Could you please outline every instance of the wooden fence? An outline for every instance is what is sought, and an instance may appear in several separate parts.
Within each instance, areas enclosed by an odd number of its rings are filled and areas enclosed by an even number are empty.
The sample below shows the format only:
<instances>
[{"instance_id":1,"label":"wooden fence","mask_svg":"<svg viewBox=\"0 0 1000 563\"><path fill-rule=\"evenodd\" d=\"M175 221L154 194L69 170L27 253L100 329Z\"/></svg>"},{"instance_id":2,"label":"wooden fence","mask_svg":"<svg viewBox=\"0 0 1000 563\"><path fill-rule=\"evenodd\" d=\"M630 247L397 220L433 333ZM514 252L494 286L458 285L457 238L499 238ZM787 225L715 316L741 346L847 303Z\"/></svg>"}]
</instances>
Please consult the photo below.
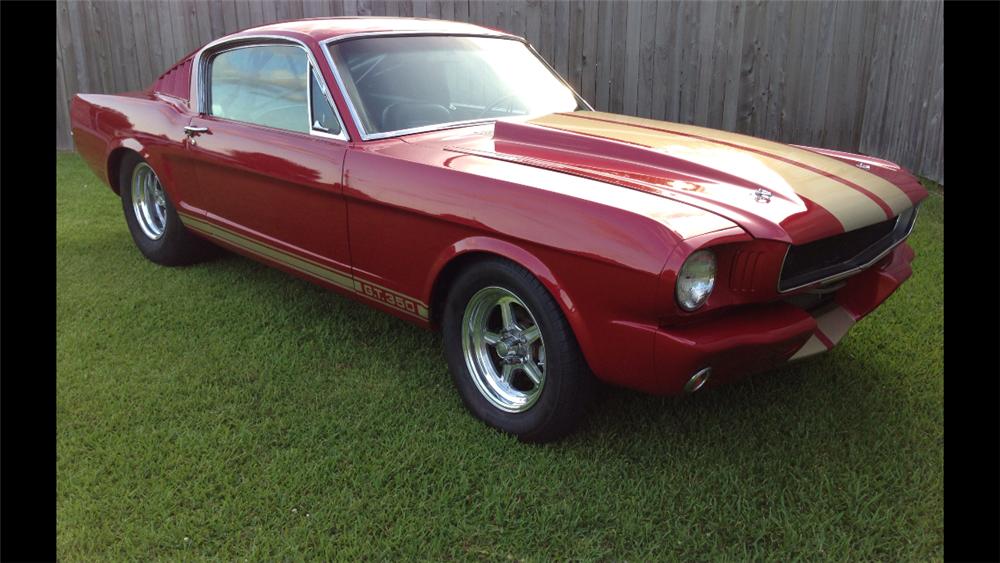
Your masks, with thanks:
<instances>
[{"instance_id":1,"label":"wooden fence","mask_svg":"<svg viewBox=\"0 0 1000 563\"><path fill-rule=\"evenodd\" d=\"M72 148L68 127L68 100L77 92L117 92L142 89L182 56L211 40L237 30L279 20L307 17L358 15L426 17L464 21L501 29L526 37L596 109L727 129L780 141L856 151L896 161L917 173L943 183L943 11L941 2L669 2L649 0L505 0L222 0L122 1L60 0L57 5L57 148Z\"/></svg>"}]
</instances>

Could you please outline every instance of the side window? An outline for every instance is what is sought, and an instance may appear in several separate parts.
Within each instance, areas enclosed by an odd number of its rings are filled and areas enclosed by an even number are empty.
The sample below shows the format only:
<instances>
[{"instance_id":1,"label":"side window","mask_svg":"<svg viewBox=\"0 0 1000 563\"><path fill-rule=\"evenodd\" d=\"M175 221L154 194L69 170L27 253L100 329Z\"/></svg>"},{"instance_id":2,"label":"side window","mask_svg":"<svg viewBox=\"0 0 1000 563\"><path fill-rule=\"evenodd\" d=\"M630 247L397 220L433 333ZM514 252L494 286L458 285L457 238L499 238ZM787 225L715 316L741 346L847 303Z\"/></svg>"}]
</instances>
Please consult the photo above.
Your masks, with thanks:
<instances>
[{"instance_id":1,"label":"side window","mask_svg":"<svg viewBox=\"0 0 1000 563\"><path fill-rule=\"evenodd\" d=\"M300 47L285 45L262 45L239 48L216 55L212 60L210 68L210 114L219 117L281 129L299 132L310 132L308 90L309 62L306 54Z\"/></svg>"},{"instance_id":2,"label":"side window","mask_svg":"<svg viewBox=\"0 0 1000 563\"><path fill-rule=\"evenodd\" d=\"M312 109L312 129L326 133L337 135L341 133L341 127L337 117L317 77L318 71L311 69L310 76L310 90Z\"/></svg>"}]
</instances>

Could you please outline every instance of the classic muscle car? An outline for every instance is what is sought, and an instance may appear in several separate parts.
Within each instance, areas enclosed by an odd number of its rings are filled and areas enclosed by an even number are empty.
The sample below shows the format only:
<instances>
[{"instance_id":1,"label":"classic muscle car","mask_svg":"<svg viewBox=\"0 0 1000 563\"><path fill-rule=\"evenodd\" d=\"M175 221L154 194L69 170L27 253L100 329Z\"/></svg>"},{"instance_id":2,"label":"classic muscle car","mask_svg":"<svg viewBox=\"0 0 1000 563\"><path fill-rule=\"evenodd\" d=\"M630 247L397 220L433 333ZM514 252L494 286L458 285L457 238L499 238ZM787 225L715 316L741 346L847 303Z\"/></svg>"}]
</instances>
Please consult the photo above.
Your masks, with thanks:
<instances>
[{"instance_id":1,"label":"classic muscle car","mask_svg":"<svg viewBox=\"0 0 1000 563\"><path fill-rule=\"evenodd\" d=\"M665 395L691 392L828 350L910 276L913 252L905 242L926 192L911 174L891 162L854 154L779 143L707 128L595 111L520 37L470 24L406 18L326 18L270 24L225 36L185 56L144 91L113 95L79 94L72 101L71 116L76 148L96 174L119 195L134 243L150 261L171 266L202 260L209 241L347 295L423 327L442 329L446 360L465 406L486 423L531 442L556 439L571 430L600 381Z\"/></svg>"}]
</instances>

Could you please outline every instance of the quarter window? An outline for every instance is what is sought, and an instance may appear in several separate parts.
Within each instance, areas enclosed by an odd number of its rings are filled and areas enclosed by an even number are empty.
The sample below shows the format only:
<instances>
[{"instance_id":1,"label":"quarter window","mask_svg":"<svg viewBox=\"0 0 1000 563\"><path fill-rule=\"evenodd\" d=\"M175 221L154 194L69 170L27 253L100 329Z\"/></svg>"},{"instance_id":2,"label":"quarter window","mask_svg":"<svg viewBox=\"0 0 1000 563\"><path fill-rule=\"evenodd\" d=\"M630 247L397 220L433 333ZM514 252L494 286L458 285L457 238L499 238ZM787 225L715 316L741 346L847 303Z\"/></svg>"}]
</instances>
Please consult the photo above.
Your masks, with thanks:
<instances>
[{"instance_id":1,"label":"quarter window","mask_svg":"<svg viewBox=\"0 0 1000 563\"><path fill-rule=\"evenodd\" d=\"M212 115L238 121L298 132L309 132L311 128L308 96L309 62L306 54L300 47L285 45L261 45L240 48L220 53L213 58L210 69L210 111Z\"/></svg>"},{"instance_id":2,"label":"quarter window","mask_svg":"<svg viewBox=\"0 0 1000 563\"><path fill-rule=\"evenodd\" d=\"M317 77L319 72L314 69L310 74L310 93L312 102L312 129L316 131L337 135L341 133L341 127L338 119Z\"/></svg>"}]
</instances>

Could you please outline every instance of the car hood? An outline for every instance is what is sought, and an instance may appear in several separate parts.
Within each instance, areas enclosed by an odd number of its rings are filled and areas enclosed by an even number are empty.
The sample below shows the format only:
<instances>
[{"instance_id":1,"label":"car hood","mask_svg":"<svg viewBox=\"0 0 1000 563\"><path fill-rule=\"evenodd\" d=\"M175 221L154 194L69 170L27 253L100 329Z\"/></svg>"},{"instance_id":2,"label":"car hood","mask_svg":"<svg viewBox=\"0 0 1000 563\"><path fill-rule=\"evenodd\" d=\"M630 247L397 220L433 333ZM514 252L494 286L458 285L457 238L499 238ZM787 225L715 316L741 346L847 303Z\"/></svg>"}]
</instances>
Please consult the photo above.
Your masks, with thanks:
<instances>
[{"instance_id":1,"label":"car hood","mask_svg":"<svg viewBox=\"0 0 1000 563\"><path fill-rule=\"evenodd\" d=\"M603 181L612 189L631 189L693 205L733 221L755 237L801 244L892 219L924 198L927 193L912 175L890 162L852 154L779 143L714 129L592 111L552 114L530 119L496 121L492 134L450 138L445 150L505 160Z\"/></svg>"}]
</instances>

